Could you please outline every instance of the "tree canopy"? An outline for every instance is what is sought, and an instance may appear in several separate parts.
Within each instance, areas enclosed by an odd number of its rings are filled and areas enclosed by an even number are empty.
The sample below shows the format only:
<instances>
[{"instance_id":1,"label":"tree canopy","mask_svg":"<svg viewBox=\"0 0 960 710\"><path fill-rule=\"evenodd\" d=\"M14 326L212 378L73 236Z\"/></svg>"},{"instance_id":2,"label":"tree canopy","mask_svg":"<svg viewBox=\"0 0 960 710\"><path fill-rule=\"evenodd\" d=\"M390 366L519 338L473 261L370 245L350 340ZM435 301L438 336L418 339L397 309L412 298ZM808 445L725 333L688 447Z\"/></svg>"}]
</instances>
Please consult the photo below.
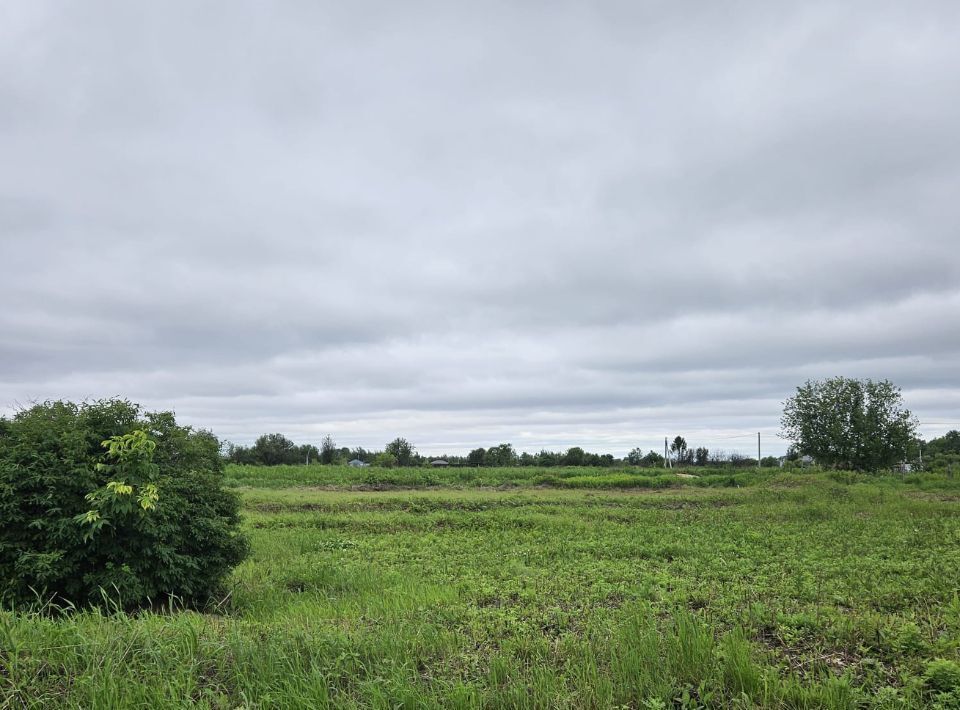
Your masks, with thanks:
<instances>
[{"instance_id":1,"label":"tree canopy","mask_svg":"<svg viewBox=\"0 0 960 710\"><path fill-rule=\"evenodd\" d=\"M918 425L911 413L903 405L900 389L888 381L836 377L823 380L809 381L797 388L797 392L785 402L781 421L783 437L791 440L799 454L812 456L819 464L830 467L866 471L875 471L887 468L905 459Z\"/></svg>"},{"instance_id":2,"label":"tree canopy","mask_svg":"<svg viewBox=\"0 0 960 710\"><path fill-rule=\"evenodd\" d=\"M398 466L408 466L412 464L417 454L413 445L402 437L398 437L386 445L384 453L388 454L394 457Z\"/></svg>"}]
</instances>

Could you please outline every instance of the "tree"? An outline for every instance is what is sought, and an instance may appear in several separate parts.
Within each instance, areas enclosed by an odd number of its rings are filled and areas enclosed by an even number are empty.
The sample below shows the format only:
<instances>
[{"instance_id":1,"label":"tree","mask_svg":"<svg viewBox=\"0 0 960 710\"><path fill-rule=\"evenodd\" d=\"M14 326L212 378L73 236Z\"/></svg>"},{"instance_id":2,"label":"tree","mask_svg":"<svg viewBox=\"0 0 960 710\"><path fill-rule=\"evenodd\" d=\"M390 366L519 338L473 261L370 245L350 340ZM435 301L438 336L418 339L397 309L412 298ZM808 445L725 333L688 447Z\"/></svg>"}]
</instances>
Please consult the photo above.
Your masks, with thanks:
<instances>
[{"instance_id":1,"label":"tree","mask_svg":"<svg viewBox=\"0 0 960 710\"><path fill-rule=\"evenodd\" d=\"M484 464L490 466L511 466L515 464L516 460L516 455L511 444L505 443L486 450L484 457Z\"/></svg>"},{"instance_id":2,"label":"tree","mask_svg":"<svg viewBox=\"0 0 960 710\"><path fill-rule=\"evenodd\" d=\"M337 448L335 443L331 436L327 435L322 440L320 451L320 462L323 464L333 464L337 455Z\"/></svg>"},{"instance_id":3,"label":"tree","mask_svg":"<svg viewBox=\"0 0 960 710\"><path fill-rule=\"evenodd\" d=\"M684 437L678 435L670 445L670 451L674 454L678 464L685 462L687 455L687 443Z\"/></svg>"},{"instance_id":4,"label":"tree","mask_svg":"<svg viewBox=\"0 0 960 710\"><path fill-rule=\"evenodd\" d=\"M951 477L955 468L960 467L960 432L953 430L940 437L935 438L924 444L917 442L911 448L911 459L915 449L917 454L917 460L919 460L920 446L922 445L923 461L925 466L931 469L945 469Z\"/></svg>"},{"instance_id":5,"label":"tree","mask_svg":"<svg viewBox=\"0 0 960 710\"><path fill-rule=\"evenodd\" d=\"M395 468L398 464L398 459L394 454L384 451L386 452L381 452L375 455L373 465L385 468Z\"/></svg>"},{"instance_id":6,"label":"tree","mask_svg":"<svg viewBox=\"0 0 960 710\"><path fill-rule=\"evenodd\" d=\"M320 452L313 444L304 444L296 447L297 453L297 463L317 463L320 458Z\"/></svg>"},{"instance_id":7,"label":"tree","mask_svg":"<svg viewBox=\"0 0 960 710\"><path fill-rule=\"evenodd\" d=\"M405 439L399 437L386 445L384 452L392 455L396 460L398 466L410 466L416 454L416 449Z\"/></svg>"},{"instance_id":8,"label":"tree","mask_svg":"<svg viewBox=\"0 0 960 710\"><path fill-rule=\"evenodd\" d=\"M631 465L639 466L644 457L644 453L641 448L637 447L632 450L627 454L626 458L626 462Z\"/></svg>"},{"instance_id":9,"label":"tree","mask_svg":"<svg viewBox=\"0 0 960 710\"><path fill-rule=\"evenodd\" d=\"M643 467L656 467L658 468L664 466L665 460L663 456L655 451L651 450L640 460L640 465Z\"/></svg>"},{"instance_id":10,"label":"tree","mask_svg":"<svg viewBox=\"0 0 960 710\"><path fill-rule=\"evenodd\" d=\"M238 464L254 464L256 461L252 448L227 442L222 449L223 454L227 461Z\"/></svg>"},{"instance_id":11,"label":"tree","mask_svg":"<svg viewBox=\"0 0 960 710\"><path fill-rule=\"evenodd\" d=\"M91 403L47 402L17 413L12 420L0 419L0 589L0 603L29 605L39 599L82 605L105 603L105 596L125 609L160 602L173 596L187 603L202 603L216 592L230 570L246 556L249 545L240 532L239 497L223 488L223 461L218 440L211 434L178 425L170 412L144 413L139 406L119 399Z\"/></svg>"},{"instance_id":12,"label":"tree","mask_svg":"<svg viewBox=\"0 0 960 710\"><path fill-rule=\"evenodd\" d=\"M942 436L931 440L924 446L925 454L932 456L947 454L960 454L960 431L952 430Z\"/></svg>"},{"instance_id":13,"label":"tree","mask_svg":"<svg viewBox=\"0 0 960 710\"><path fill-rule=\"evenodd\" d=\"M580 466L584 465L585 453L581 447L575 446L568 449L568 450L563 457L563 465L572 466Z\"/></svg>"},{"instance_id":14,"label":"tree","mask_svg":"<svg viewBox=\"0 0 960 710\"><path fill-rule=\"evenodd\" d=\"M300 454L294 442L279 433L260 435L252 447L252 452L255 462L262 465L295 464L300 462Z\"/></svg>"},{"instance_id":15,"label":"tree","mask_svg":"<svg viewBox=\"0 0 960 710\"><path fill-rule=\"evenodd\" d=\"M876 471L889 467L905 458L911 441L915 435L917 421L903 405L900 389L888 381L837 377L818 381L807 381L784 404L781 436L792 441L800 454L812 456L819 464L830 467L864 471Z\"/></svg>"},{"instance_id":16,"label":"tree","mask_svg":"<svg viewBox=\"0 0 960 710\"><path fill-rule=\"evenodd\" d=\"M480 466L484 465L486 452L484 448L481 447L470 451L467 457L467 463L472 466Z\"/></svg>"},{"instance_id":17,"label":"tree","mask_svg":"<svg viewBox=\"0 0 960 710\"><path fill-rule=\"evenodd\" d=\"M548 451L543 448L537 456L538 465L545 467L550 467L562 465L563 461L563 455L559 453Z\"/></svg>"},{"instance_id":18,"label":"tree","mask_svg":"<svg viewBox=\"0 0 960 710\"><path fill-rule=\"evenodd\" d=\"M694 457L694 462L696 466L707 466L709 459L709 450L704 447L698 447L695 452Z\"/></svg>"}]
</instances>

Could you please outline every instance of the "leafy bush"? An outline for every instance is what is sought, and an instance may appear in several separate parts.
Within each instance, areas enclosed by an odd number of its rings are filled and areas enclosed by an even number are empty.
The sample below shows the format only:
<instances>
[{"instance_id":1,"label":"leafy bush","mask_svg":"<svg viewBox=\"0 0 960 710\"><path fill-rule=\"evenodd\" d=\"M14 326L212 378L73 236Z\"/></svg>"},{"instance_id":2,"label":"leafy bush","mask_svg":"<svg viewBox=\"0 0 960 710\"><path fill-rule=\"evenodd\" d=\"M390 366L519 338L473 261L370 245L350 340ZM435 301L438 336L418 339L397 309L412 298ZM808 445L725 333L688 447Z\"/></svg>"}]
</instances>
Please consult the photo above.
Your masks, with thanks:
<instances>
[{"instance_id":1,"label":"leafy bush","mask_svg":"<svg viewBox=\"0 0 960 710\"><path fill-rule=\"evenodd\" d=\"M214 593L229 571L247 555L248 543L239 532L239 498L222 488L222 466L218 442L212 434L177 425L172 413L143 413L139 406L119 399L78 405L67 402L46 402L20 412L10 420L0 418L0 601L26 605L38 600L85 605L112 602L128 608L176 597L187 603L201 603Z\"/></svg>"}]
</instances>

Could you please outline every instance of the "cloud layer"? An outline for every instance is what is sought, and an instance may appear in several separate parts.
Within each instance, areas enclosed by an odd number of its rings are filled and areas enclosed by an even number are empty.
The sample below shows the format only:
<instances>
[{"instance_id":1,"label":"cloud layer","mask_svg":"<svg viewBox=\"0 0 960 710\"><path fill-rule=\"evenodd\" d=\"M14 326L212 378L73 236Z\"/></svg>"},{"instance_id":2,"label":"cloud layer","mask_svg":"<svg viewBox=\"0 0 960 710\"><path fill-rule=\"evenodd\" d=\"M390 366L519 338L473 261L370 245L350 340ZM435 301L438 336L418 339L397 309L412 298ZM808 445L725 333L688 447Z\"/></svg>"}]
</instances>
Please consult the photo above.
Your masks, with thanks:
<instances>
[{"instance_id":1,"label":"cloud layer","mask_svg":"<svg viewBox=\"0 0 960 710\"><path fill-rule=\"evenodd\" d=\"M308 442L330 432L340 444L374 447L402 434L430 454L507 441L528 450L576 445L619 453L681 433L692 443L749 452L759 430L770 453L784 450L776 435L782 401L806 378L839 375L888 378L901 386L927 437L960 426L960 141L960 7L950 2L811 2L790 9L755 0L708 8L696 3L358 3L276 2L59 3L23 0L0 12L0 412L35 399L125 396L242 443L271 430Z\"/></svg>"}]
</instances>

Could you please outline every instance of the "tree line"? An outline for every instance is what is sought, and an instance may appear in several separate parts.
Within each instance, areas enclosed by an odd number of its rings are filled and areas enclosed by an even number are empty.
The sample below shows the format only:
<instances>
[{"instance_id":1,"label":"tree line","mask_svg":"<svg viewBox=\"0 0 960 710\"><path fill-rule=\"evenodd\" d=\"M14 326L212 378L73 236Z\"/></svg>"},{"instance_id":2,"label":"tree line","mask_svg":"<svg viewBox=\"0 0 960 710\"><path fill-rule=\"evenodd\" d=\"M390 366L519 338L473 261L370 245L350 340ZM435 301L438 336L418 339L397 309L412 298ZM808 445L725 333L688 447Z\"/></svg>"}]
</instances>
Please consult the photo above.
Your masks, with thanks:
<instances>
[{"instance_id":1,"label":"tree line","mask_svg":"<svg viewBox=\"0 0 960 710\"><path fill-rule=\"evenodd\" d=\"M256 465L335 464L342 465L352 461L387 467L402 466L422 466L438 460L453 466L488 467L522 466L539 467L573 466L594 467L634 466L643 467L664 467L668 462L661 453L634 448L626 457L619 458L607 453L590 452L579 446L573 446L561 451L518 452L511 443L475 448L465 455L424 456L410 442L400 436L387 444L381 450L369 450L362 447L338 447L331 435L324 436L319 447L312 444L297 444L281 433L260 435L252 446L244 446L227 443L224 448L224 458L231 463ZM709 450L705 447L689 448L684 437L676 436L668 451L669 464L674 466L747 467L757 465L757 460L740 454ZM765 466L776 466L780 461L774 457L765 457L761 464Z\"/></svg>"},{"instance_id":2,"label":"tree line","mask_svg":"<svg viewBox=\"0 0 960 710\"><path fill-rule=\"evenodd\" d=\"M338 447L332 437L328 435L323 438L319 447L312 444L297 444L280 432L260 435L250 447L226 442L223 448L223 458L232 463L254 465L341 464L355 461L388 467L426 464L428 459L418 454L413 445L400 436L384 446L384 450L368 450L362 447Z\"/></svg>"}]
</instances>

